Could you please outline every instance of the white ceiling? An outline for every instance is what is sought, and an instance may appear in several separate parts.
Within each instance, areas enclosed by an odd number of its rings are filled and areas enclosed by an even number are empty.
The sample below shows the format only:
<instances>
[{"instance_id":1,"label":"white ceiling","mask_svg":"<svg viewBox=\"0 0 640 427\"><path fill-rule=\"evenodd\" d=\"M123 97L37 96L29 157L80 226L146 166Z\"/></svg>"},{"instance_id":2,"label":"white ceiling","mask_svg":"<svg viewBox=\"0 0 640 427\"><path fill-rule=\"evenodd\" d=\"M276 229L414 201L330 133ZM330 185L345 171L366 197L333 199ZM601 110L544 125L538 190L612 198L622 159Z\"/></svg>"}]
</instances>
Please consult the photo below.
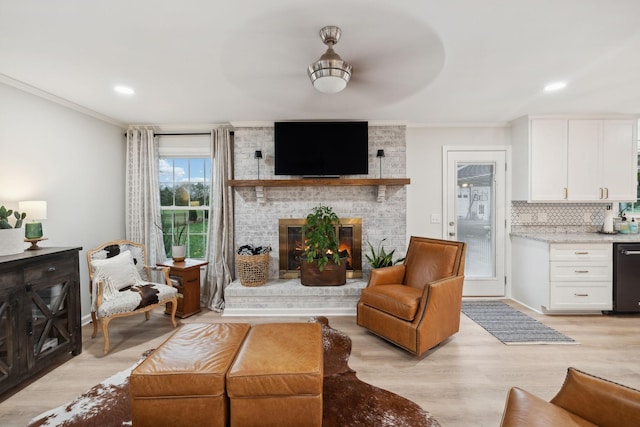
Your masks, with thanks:
<instances>
[{"instance_id":1,"label":"white ceiling","mask_svg":"<svg viewBox=\"0 0 640 427\"><path fill-rule=\"evenodd\" d=\"M105 1L69 0L0 0L0 81L42 91L125 124L182 124L309 119L360 119L414 123L501 123L525 114L568 113L640 113L640 0L331 0L319 1L297 0L111 0ZM343 35L334 50L354 66L352 81L343 92L331 96L314 91L305 69L326 50L317 33L325 25L339 25ZM569 83L565 91L549 94L541 92L545 84L561 79ZM114 84L126 84L136 89L136 95L126 98L113 92Z\"/></svg>"}]
</instances>

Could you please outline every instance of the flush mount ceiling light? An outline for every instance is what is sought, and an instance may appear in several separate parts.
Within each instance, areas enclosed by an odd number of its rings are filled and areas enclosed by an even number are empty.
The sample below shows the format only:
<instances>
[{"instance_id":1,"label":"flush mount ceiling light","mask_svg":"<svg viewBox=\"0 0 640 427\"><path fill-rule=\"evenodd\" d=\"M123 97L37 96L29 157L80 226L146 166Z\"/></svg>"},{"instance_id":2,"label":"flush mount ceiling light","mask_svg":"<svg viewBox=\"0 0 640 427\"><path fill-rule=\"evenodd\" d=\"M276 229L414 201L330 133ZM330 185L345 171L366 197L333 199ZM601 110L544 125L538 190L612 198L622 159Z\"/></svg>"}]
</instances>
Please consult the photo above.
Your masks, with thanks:
<instances>
[{"instance_id":1,"label":"flush mount ceiling light","mask_svg":"<svg viewBox=\"0 0 640 427\"><path fill-rule=\"evenodd\" d=\"M113 88L116 93L123 95L126 95L131 96L129 95L134 95L135 93L134 89L130 87L122 85L117 85Z\"/></svg>"},{"instance_id":2,"label":"flush mount ceiling light","mask_svg":"<svg viewBox=\"0 0 640 427\"><path fill-rule=\"evenodd\" d=\"M566 82L560 81L556 82L555 82L548 84L544 87L544 91L547 92L552 92L561 90L565 88L566 86Z\"/></svg>"},{"instance_id":3,"label":"flush mount ceiling light","mask_svg":"<svg viewBox=\"0 0 640 427\"><path fill-rule=\"evenodd\" d=\"M308 75L315 89L321 92L331 94L337 93L343 90L347 85L350 79L352 71L352 66L346 62L333 50L333 46L339 41L341 34L341 30L336 26L325 26L320 31L320 36L323 43L328 46L327 51L315 62L309 65L308 70Z\"/></svg>"}]
</instances>

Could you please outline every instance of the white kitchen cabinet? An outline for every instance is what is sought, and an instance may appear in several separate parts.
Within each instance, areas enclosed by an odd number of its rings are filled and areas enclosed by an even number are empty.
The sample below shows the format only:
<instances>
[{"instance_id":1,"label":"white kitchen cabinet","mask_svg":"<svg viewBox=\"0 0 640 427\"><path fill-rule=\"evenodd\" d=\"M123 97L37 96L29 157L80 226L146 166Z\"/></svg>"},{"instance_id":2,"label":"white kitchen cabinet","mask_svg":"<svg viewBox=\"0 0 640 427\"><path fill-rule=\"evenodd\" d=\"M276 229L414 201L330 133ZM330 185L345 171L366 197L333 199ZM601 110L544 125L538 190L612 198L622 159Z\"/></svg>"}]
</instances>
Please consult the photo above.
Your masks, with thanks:
<instances>
[{"instance_id":1,"label":"white kitchen cabinet","mask_svg":"<svg viewBox=\"0 0 640 427\"><path fill-rule=\"evenodd\" d=\"M548 309L564 311L579 310L612 310L612 245L607 243L583 243L579 244L559 243L552 243L550 247L549 302Z\"/></svg>"},{"instance_id":2,"label":"white kitchen cabinet","mask_svg":"<svg viewBox=\"0 0 640 427\"><path fill-rule=\"evenodd\" d=\"M612 310L612 243L552 243L514 236L512 240L512 298L537 311L544 313L591 313Z\"/></svg>"},{"instance_id":3,"label":"white kitchen cabinet","mask_svg":"<svg viewBox=\"0 0 640 427\"><path fill-rule=\"evenodd\" d=\"M568 155L567 178L567 200L586 201L595 201L604 197L601 177L602 161L601 144L602 120L567 120L568 125L567 140Z\"/></svg>"},{"instance_id":4,"label":"white kitchen cabinet","mask_svg":"<svg viewBox=\"0 0 640 427\"><path fill-rule=\"evenodd\" d=\"M549 119L531 120L530 127L531 143L530 190L531 200L560 201L566 200L567 186L567 178L568 152L567 147L567 120Z\"/></svg>"},{"instance_id":5,"label":"white kitchen cabinet","mask_svg":"<svg viewBox=\"0 0 640 427\"><path fill-rule=\"evenodd\" d=\"M637 116L629 116L617 119L609 118L527 116L512 122L513 168L513 199L534 202L591 202L595 201L610 202L636 200Z\"/></svg>"},{"instance_id":6,"label":"white kitchen cabinet","mask_svg":"<svg viewBox=\"0 0 640 427\"><path fill-rule=\"evenodd\" d=\"M638 119L630 120L603 120L602 159L602 184L606 191L605 195L607 200L618 201L635 201L637 197L637 157L638 153L637 138Z\"/></svg>"},{"instance_id":7,"label":"white kitchen cabinet","mask_svg":"<svg viewBox=\"0 0 640 427\"><path fill-rule=\"evenodd\" d=\"M636 164L637 150L636 136L637 120L602 120L577 119L568 121L568 200L579 201L623 201L636 200L636 180L637 168Z\"/></svg>"}]
</instances>

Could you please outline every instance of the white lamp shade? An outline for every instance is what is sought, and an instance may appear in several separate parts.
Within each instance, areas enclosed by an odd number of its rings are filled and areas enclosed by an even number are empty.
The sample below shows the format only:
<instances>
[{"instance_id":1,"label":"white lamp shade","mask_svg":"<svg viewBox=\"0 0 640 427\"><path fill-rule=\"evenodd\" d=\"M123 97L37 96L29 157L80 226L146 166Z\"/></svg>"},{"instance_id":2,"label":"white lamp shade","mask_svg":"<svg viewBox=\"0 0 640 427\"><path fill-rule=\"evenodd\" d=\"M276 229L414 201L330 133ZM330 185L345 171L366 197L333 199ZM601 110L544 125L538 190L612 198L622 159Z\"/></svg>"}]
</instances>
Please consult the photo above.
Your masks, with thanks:
<instances>
[{"instance_id":1,"label":"white lamp shade","mask_svg":"<svg viewBox=\"0 0 640 427\"><path fill-rule=\"evenodd\" d=\"M20 201L18 211L21 213L26 213L26 220L33 221L47 219L47 201Z\"/></svg>"}]
</instances>

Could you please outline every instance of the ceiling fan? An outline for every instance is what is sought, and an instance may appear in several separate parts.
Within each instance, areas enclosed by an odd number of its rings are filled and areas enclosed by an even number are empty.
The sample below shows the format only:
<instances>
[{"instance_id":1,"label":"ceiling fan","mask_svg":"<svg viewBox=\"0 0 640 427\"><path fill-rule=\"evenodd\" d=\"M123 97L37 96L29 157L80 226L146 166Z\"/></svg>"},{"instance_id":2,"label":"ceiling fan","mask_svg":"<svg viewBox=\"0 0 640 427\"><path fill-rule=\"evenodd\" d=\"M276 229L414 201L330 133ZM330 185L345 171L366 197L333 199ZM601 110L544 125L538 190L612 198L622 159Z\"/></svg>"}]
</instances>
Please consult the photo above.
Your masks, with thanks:
<instances>
[{"instance_id":1,"label":"ceiling fan","mask_svg":"<svg viewBox=\"0 0 640 427\"><path fill-rule=\"evenodd\" d=\"M320 31L320 37L322 41L327 47L326 52L316 61L308 66L308 75L315 89L321 92L331 94L337 93L345 89L351 77L352 71L352 66L341 58L334 50L333 46L338 43L341 35L341 29L336 26L325 26Z\"/></svg>"},{"instance_id":2,"label":"ceiling fan","mask_svg":"<svg viewBox=\"0 0 640 427\"><path fill-rule=\"evenodd\" d=\"M225 78L243 92L270 105L295 107L305 118L312 109L314 116L334 117L341 112L347 115L389 105L413 96L436 78L443 66L445 55L443 45L436 33L423 23L410 17L396 16L388 11L373 10L366 20L351 22L341 15L317 17L325 22L335 19L351 23L319 27L315 18L307 18L308 11L300 9L297 15L299 19L282 21L281 15L249 22L246 28L239 28L236 32L256 35L251 37L233 37L225 41L223 54ZM396 31L378 31L379 25L394 18ZM317 41L324 43L321 48Z\"/></svg>"}]
</instances>

